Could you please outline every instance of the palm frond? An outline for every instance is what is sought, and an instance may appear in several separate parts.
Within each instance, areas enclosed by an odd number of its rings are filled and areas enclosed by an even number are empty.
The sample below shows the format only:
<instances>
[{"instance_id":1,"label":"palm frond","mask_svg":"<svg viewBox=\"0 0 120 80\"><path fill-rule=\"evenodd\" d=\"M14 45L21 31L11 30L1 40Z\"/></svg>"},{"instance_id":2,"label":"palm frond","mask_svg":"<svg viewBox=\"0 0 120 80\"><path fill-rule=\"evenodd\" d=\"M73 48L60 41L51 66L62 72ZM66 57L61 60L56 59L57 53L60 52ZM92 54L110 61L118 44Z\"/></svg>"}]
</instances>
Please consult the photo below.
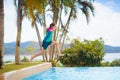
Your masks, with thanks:
<instances>
[{"instance_id":1,"label":"palm frond","mask_svg":"<svg viewBox=\"0 0 120 80\"><path fill-rule=\"evenodd\" d=\"M47 4L47 0L25 0L24 6L24 10L25 14L28 18L29 19L32 21L32 25L34 25L34 24L37 19L35 18L39 18L37 16L37 14L43 14L43 10L44 11Z\"/></svg>"},{"instance_id":2,"label":"palm frond","mask_svg":"<svg viewBox=\"0 0 120 80\"><path fill-rule=\"evenodd\" d=\"M88 24L89 22L89 15L88 8L84 7L85 8L81 8L81 10L85 15L87 22Z\"/></svg>"},{"instance_id":3,"label":"palm frond","mask_svg":"<svg viewBox=\"0 0 120 80\"><path fill-rule=\"evenodd\" d=\"M39 16L39 13L36 14L36 19L38 23L40 23L41 26L43 26L44 21L43 17L44 19L43 15L40 14Z\"/></svg>"},{"instance_id":4,"label":"palm frond","mask_svg":"<svg viewBox=\"0 0 120 80\"><path fill-rule=\"evenodd\" d=\"M81 8L81 11L85 14L87 22L88 23L89 23L89 19L90 13L91 10L93 17L94 15L94 8L91 2L85 1L83 1L79 0L78 4L79 3L80 6L81 4L80 10Z\"/></svg>"},{"instance_id":5,"label":"palm frond","mask_svg":"<svg viewBox=\"0 0 120 80\"><path fill-rule=\"evenodd\" d=\"M90 10L94 16L94 7L91 2L86 1L82 1L78 3L81 5L82 5L82 6L87 8L90 9Z\"/></svg>"},{"instance_id":6,"label":"palm frond","mask_svg":"<svg viewBox=\"0 0 120 80\"><path fill-rule=\"evenodd\" d=\"M17 0L14 0L14 4L16 8L17 6Z\"/></svg>"}]
</instances>

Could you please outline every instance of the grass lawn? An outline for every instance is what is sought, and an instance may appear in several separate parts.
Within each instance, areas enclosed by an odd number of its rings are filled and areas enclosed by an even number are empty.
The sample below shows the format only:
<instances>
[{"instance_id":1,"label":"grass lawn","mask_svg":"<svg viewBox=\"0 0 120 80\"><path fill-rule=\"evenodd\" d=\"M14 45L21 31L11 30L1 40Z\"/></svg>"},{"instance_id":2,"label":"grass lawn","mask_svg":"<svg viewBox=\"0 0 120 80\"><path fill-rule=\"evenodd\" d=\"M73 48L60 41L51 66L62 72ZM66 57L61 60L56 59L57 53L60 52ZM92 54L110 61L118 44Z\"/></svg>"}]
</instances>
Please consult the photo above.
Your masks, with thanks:
<instances>
[{"instance_id":1,"label":"grass lawn","mask_svg":"<svg viewBox=\"0 0 120 80\"><path fill-rule=\"evenodd\" d=\"M0 69L0 74L11 71L16 70L27 67L35 65L40 64L40 62L23 62L19 65L15 65L14 63L10 64L5 64L3 67L3 69Z\"/></svg>"}]
</instances>

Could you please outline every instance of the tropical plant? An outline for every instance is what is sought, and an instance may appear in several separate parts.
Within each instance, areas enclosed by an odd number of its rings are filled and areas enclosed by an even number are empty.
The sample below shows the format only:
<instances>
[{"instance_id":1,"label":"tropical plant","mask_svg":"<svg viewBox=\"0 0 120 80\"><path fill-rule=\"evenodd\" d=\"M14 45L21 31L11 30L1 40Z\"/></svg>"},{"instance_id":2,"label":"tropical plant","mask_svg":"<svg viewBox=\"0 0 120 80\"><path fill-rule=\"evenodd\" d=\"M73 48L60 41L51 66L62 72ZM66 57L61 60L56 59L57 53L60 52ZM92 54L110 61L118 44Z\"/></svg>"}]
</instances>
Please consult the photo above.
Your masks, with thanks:
<instances>
[{"instance_id":1,"label":"tropical plant","mask_svg":"<svg viewBox=\"0 0 120 80\"><path fill-rule=\"evenodd\" d=\"M110 66L111 64L111 63L107 61L108 62L101 62L101 66L104 67Z\"/></svg>"},{"instance_id":2,"label":"tropical plant","mask_svg":"<svg viewBox=\"0 0 120 80\"><path fill-rule=\"evenodd\" d=\"M90 12L91 11L93 15L94 11L94 8L91 2L90 1L92 0L68 0L70 1L67 0L63 0L64 10L64 14L65 12L67 15L68 11L69 10L70 10L68 16L69 14L67 21L65 25L62 24L62 28L63 26L64 28L64 29L62 33L62 35L60 41L61 42L62 37L63 39L62 43L63 41L63 45L65 41L64 41L66 38L67 31L65 30L68 30L70 22L72 19L76 19L77 17L77 12L79 9L83 12L86 17L87 22L89 22L89 18ZM61 22L62 23L62 19Z\"/></svg>"},{"instance_id":3,"label":"tropical plant","mask_svg":"<svg viewBox=\"0 0 120 80\"><path fill-rule=\"evenodd\" d=\"M54 23L58 23L58 25L59 29L55 32L54 31L54 35L53 39L55 40L59 40L60 45L62 42L61 51L63 46L63 45L66 39L66 34L67 34L70 22L72 19L76 19L77 17L76 12L77 14L77 9L79 9L85 14L87 21L88 22L89 22L89 18L90 12L89 14L90 10L93 14L94 10L94 8L91 2L91 0L84 0L86 1L82 0L50 0L49 3L51 4L49 4L51 8L51 12L53 13L53 17L52 18ZM63 23L62 17L63 15L63 10L65 14L68 15L67 21ZM63 28L62 32L59 31L60 27L61 26L62 30ZM52 52L54 56L54 54L54 50L52 50L53 52ZM58 36L60 37L62 38L58 38ZM54 49L54 48L55 47L51 48Z\"/></svg>"},{"instance_id":4,"label":"tropical plant","mask_svg":"<svg viewBox=\"0 0 120 80\"><path fill-rule=\"evenodd\" d=\"M120 59L116 59L111 62L111 66L120 66Z\"/></svg>"},{"instance_id":5,"label":"tropical plant","mask_svg":"<svg viewBox=\"0 0 120 80\"><path fill-rule=\"evenodd\" d=\"M60 58L61 63L65 64L63 65L72 66L100 66L101 62L103 59L104 54L103 50L104 46L103 48L103 43L104 43L102 39L98 39L93 41L83 40L85 41L81 42L77 39L74 39L72 43L71 44L71 48L68 48L63 51L64 55L65 54L64 56Z\"/></svg>"},{"instance_id":6,"label":"tropical plant","mask_svg":"<svg viewBox=\"0 0 120 80\"><path fill-rule=\"evenodd\" d=\"M44 28L44 34L45 36L46 29L45 14L45 8L47 3L46 0L26 0L24 3L24 13L26 17L30 20L31 20L33 28L34 27L35 27L38 39L40 48L40 50L42 50L42 46L41 41L42 43L41 38L41 37L38 27L37 23L38 21L41 25L42 26L43 24ZM45 62L47 58L45 54L45 57L43 54L43 58Z\"/></svg>"},{"instance_id":7,"label":"tropical plant","mask_svg":"<svg viewBox=\"0 0 120 80\"><path fill-rule=\"evenodd\" d=\"M0 70L2 68L3 62L3 56L4 48L3 50L4 38L4 2L3 4L4 0L0 0Z\"/></svg>"},{"instance_id":8,"label":"tropical plant","mask_svg":"<svg viewBox=\"0 0 120 80\"><path fill-rule=\"evenodd\" d=\"M18 2L16 2L16 0L15 1L15 5L17 6L17 34L16 43L16 47L15 58L15 62L16 64L20 64L20 49L21 37L22 23L22 19L23 17L22 12L22 8L23 0L18 0Z\"/></svg>"},{"instance_id":9,"label":"tropical plant","mask_svg":"<svg viewBox=\"0 0 120 80\"><path fill-rule=\"evenodd\" d=\"M29 57L28 59L25 55L21 61L24 62L29 62Z\"/></svg>"},{"instance_id":10,"label":"tropical plant","mask_svg":"<svg viewBox=\"0 0 120 80\"><path fill-rule=\"evenodd\" d=\"M41 8L42 10L41 6L36 5L36 2L39 3L37 2L41 3L42 1L37 0L31 1L33 0L18 0L18 2L17 4L17 0L14 0L17 10L17 32L16 47L15 62L17 64L21 63L20 62L20 45L21 39L20 41L21 37L21 33L22 25L21 27L22 23L22 18L27 15L29 19L30 17L32 21L32 25L36 26L35 27L38 38L39 44L41 46L41 39L38 27L36 21L36 14L35 16L36 13L34 11L34 6L36 9L37 7L39 11L37 12L40 13L41 13ZM41 49L42 47L39 48Z\"/></svg>"}]
</instances>

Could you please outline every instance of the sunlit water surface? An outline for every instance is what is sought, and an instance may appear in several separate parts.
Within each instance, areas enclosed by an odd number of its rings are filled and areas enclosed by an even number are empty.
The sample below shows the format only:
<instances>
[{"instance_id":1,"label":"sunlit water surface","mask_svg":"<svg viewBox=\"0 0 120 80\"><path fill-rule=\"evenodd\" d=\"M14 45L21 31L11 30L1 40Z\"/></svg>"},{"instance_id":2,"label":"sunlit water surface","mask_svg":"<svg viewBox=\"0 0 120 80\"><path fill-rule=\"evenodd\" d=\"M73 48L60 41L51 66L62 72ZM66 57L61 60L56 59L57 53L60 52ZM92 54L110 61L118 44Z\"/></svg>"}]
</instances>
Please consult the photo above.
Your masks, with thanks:
<instances>
[{"instance_id":1,"label":"sunlit water surface","mask_svg":"<svg viewBox=\"0 0 120 80\"><path fill-rule=\"evenodd\" d=\"M24 80L120 80L120 67L73 67L75 68L71 67L57 68L54 67L46 71L36 74L33 75L23 79Z\"/></svg>"}]
</instances>

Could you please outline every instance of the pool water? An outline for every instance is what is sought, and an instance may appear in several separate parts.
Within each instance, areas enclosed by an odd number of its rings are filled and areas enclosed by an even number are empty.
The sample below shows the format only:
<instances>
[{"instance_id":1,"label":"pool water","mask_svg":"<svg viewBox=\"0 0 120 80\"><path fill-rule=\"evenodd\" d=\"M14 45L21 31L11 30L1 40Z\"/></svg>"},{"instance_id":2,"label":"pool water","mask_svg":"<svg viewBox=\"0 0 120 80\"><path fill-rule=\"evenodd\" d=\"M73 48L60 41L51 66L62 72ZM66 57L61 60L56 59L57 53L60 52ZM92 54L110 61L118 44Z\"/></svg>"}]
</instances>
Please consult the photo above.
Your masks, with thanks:
<instances>
[{"instance_id":1,"label":"pool water","mask_svg":"<svg viewBox=\"0 0 120 80\"><path fill-rule=\"evenodd\" d=\"M36 74L33 75L23 79L24 80L120 80L120 67L66 67L62 68L56 67L58 68L54 67L46 71Z\"/></svg>"}]
</instances>

